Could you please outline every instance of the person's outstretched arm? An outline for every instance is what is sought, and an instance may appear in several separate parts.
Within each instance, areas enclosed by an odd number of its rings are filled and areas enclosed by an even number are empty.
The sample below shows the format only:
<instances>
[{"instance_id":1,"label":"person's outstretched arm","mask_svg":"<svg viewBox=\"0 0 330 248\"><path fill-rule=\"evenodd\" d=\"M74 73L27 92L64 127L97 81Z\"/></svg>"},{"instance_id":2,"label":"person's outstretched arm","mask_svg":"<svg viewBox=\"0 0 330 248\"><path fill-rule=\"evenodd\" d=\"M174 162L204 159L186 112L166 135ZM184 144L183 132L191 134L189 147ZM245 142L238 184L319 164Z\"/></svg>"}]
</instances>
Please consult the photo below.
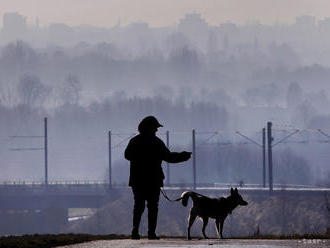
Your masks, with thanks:
<instances>
[{"instance_id":1,"label":"person's outstretched arm","mask_svg":"<svg viewBox=\"0 0 330 248\"><path fill-rule=\"evenodd\" d=\"M191 156L191 152L185 152L187 151L179 152L171 152L163 143L163 160L169 163L176 163L183 162L189 160Z\"/></svg>"}]
</instances>

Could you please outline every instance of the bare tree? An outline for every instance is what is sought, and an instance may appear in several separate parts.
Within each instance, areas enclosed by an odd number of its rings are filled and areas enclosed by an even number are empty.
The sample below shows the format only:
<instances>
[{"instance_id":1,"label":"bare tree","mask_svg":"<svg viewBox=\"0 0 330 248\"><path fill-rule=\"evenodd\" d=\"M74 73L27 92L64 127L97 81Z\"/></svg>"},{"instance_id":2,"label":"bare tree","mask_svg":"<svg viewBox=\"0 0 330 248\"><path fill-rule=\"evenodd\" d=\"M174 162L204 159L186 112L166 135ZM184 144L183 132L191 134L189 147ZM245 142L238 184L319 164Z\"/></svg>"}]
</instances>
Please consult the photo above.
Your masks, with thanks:
<instances>
[{"instance_id":1,"label":"bare tree","mask_svg":"<svg viewBox=\"0 0 330 248\"><path fill-rule=\"evenodd\" d=\"M22 77L21 78L17 87L19 99L21 104L26 105L32 107L41 107L50 93L51 89L45 85L41 83L40 79L36 76L32 75L26 75Z\"/></svg>"},{"instance_id":2,"label":"bare tree","mask_svg":"<svg viewBox=\"0 0 330 248\"><path fill-rule=\"evenodd\" d=\"M81 94L82 87L80 82L77 76L73 75L68 75L65 80L65 84L61 91L61 97L63 101L64 104L68 104L75 105L79 104L79 102Z\"/></svg>"},{"instance_id":3,"label":"bare tree","mask_svg":"<svg viewBox=\"0 0 330 248\"><path fill-rule=\"evenodd\" d=\"M294 108L296 107L303 102L303 92L299 84L295 82L294 82L290 84L288 88L286 97L287 105L290 108Z\"/></svg>"},{"instance_id":4,"label":"bare tree","mask_svg":"<svg viewBox=\"0 0 330 248\"><path fill-rule=\"evenodd\" d=\"M17 106L19 103L19 98L17 92L17 90L11 84L3 85L4 84L0 85L0 104L4 106L11 107Z\"/></svg>"}]
</instances>

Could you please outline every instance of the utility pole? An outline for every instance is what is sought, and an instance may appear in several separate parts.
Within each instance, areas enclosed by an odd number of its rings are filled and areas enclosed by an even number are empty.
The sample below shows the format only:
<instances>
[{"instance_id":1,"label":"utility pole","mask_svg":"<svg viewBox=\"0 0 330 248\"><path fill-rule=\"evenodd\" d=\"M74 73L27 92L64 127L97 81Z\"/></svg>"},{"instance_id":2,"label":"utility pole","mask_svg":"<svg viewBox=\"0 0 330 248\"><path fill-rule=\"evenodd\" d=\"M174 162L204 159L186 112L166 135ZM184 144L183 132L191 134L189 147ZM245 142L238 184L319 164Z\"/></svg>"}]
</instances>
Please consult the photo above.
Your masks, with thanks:
<instances>
[{"instance_id":1,"label":"utility pole","mask_svg":"<svg viewBox=\"0 0 330 248\"><path fill-rule=\"evenodd\" d=\"M287 135L285 137L273 144L272 129L272 122L267 122L267 130L268 148L268 155L269 173L269 190L272 191L273 189L273 167L272 152L272 148L277 145L284 142L286 140L290 137L299 132L299 130L298 129Z\"/></svg>"},{"instance_id":2,"label":"utility pole","mask_svg":"<svg viewBox=\"0 0 330 248\"><path fill-rule=\"evenodd\" d=\"M168 162L167 165L167 169L166 173L167 172L166 174L167 182L166 181L167 186L170 186L170 166ZM168 149L170 148L169 145L170 147L169 142L169 131L166 131L166 145Z\"/></svg>"},{"instance_id":3,"label":"utility pole","mask_svg":"<svg viewBox=\"0 0 330 248\"><path fill-rule=\"evenodd\" d=\"M267 130L268 148L268 156L269 174L269 190L272 191L273 191L273 175L272 171L273 167L272 154L272 143L273 139L272 134L272 122L267 122Z\"/></svg>"},{"instance_id":4,"label":"utility pole","mask_svg":"<svg viewBox=\"0 0 330 248\"><path fill-rule=\"evenodd\" d=\"M109 131L108 134L108 151L109 173L109 189L112 188L112 160L111 145L111 131Z\"/></svg>"},{"instance_id":5,"label":"utility pole","mask_svg":"<svg viewBox=\"0 0 330 248\"><path fill-rule=\"evenodd\" d=\"M263 186L265 189L266 185L266 141L265 128L263 128L262 131L262 145L263 161Z\"/></svg>"},{"instance_id":6,"label":"utility pole","mask_svg":"<svg viewBox=\"0 0 330 248\"><path fill-rule=\"evenodd\" d=\"M195 129L193 129L192 132L192 144L193 160L193 189L196 189L196 152L195 135Z\"/></svg>"},{"instance_id":7,"label":"utility pole","mask_svg":"<svg viewBox=\"0 0 330 248\"><path fill-rule=\"evenodd\" d=\"M44 118L44 158L45 174L45 186L49 185L48 184L48 129L47 118Z\"/></svg>"}]
</instances>

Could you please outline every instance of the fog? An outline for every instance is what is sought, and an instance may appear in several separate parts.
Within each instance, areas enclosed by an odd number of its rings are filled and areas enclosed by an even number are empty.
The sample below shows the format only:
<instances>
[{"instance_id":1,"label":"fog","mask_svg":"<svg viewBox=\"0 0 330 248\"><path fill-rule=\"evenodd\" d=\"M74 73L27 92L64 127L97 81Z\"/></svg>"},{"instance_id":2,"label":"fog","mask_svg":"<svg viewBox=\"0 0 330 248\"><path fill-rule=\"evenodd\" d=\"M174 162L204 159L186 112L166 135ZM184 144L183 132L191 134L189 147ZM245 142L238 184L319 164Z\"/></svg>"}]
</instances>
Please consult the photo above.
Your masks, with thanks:
<instances>
[{"instance_id":1,"label":"fog","mask_svg":"<svg viewBox=\"0 0 330 248\"><path fill-rule=\"evenodd\" d=\"M113 27L74 26L58 23L40 27L38 23L27 25L25 17L17 13L6 13L3 18L3 26L0 32L0 115L2 171L0 177L2 181L23 180L43 181L43 151L12 151L17 148L42 148L43 141L37 138L14 138L8 136L43 135L43 117L49 117L49 180L107 180L107 131L113 131L113 174L115 183L127 184L128 162L123 160L122 152L129 137L136 131L139 121L146 115L155 115L164 126L159 132L159 136L165 140L165 131L169 130L172 149L191 148L191 129L197 129L197 161L199 182L234 182L261 183L262 156L260 148L237 134L237 131L261 143L261 131L268 120L273 122L274 143L296 130L301 131L274 147L275 183L326 185L329 174L328 156L330 127L329 81L330 77L330 17L318 20L312 16L299 16L293 24L281 24L267 25L257 22L249 22L243 26L229 22L210 26L199 13L188 13L179 20L176 25L163 27L150 27L148 23L140 22L124 25L119 22ZM173 166L173 182L191 183L190 161L183 168Z\"/></svg>"}]
</instances>

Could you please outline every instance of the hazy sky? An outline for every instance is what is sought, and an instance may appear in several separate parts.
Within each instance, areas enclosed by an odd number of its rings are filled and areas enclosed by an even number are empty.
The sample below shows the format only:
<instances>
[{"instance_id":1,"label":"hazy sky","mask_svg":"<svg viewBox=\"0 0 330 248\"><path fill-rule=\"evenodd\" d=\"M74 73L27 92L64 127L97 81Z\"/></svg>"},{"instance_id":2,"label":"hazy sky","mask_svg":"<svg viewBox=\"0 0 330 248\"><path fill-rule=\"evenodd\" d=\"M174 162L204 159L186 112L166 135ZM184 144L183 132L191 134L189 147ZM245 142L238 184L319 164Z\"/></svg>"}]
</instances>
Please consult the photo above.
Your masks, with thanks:
<instances>
[{"instance_id":1,"label":"hazy sky","mask_svg":"<svg viewBox=\"0 0 330 248\"><path fill-rule=\"evenodd\" d=\"M330 0L0 0L0 17L6 12L18 12L27 17L28 23L33 23L38 16L41 25L61 22L70 25L88 24L102 26L112 26L120 20L122 25L126 25L133 22L140 21L149 22L151 26L165 26L175 24L185 13L194 12L198 12L211 24L219 24L228 21L244 24L248 21L254 20L258 20L262 23L268 24L279 23L293 23L296 16L308 14L316 16L318 20L326 17L330 17ZM2 27L2 17L0 23Z\"/></svg>"}]
</instances>

